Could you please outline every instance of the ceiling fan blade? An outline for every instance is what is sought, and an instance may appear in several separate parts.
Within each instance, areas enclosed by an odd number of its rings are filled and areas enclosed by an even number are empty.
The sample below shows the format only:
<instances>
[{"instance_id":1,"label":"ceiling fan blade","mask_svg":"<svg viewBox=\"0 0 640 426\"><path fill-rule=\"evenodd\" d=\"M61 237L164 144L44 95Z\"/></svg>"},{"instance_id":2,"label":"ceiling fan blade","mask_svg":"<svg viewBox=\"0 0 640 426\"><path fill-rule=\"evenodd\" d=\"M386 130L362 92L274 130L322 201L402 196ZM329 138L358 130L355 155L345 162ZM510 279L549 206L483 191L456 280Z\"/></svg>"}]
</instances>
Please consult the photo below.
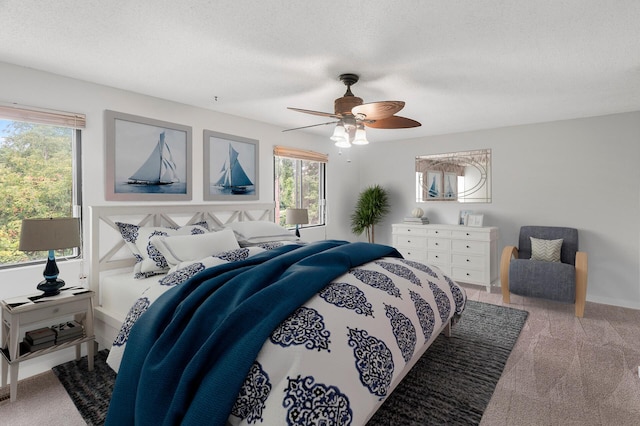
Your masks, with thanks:
<instances>
[{"instance_id":1,"label":"ceiling fan blade","mask_svg":"<svg viewBox=\"0 0 640 426\"><path fill-rule=\"evenodd\" d=\"M352 108L352 114L357 115L361 114L365 116L367 120L380 120L392 116L403 108L405 104L403 101L382 101L378 102L366 103Z\"/></svg>"},{"instance_id":2,"label":"ceiling fan blade","mask_svg":"<svg viewBox=\"0 0 640 426\"><path fill-rule=\"evenodd\" d=\"M378 120L372 122L364 121L365 126L373 128L386 129L397 129L418 127L422 124L412 119L398 116L392 116L390 117Z\"/></svg>"},{"instance_id":3,"label":"ceiling fan blade","mask_svg":"<svg viewBox=\"0 0 640 426\"><path fill-rule=\"evenodd\" d=\"M341 117L342 116L331 113L322 112L310 110L296 108L288 107L288 109L298 112L320 116L329 117L340 119Z\"/></svg>"},{"instance_id":4,"label":"ceiling fan blade","mask_svg":"<svg viewBox=\"0 0 640 426\"><path fill-rule=\"evenodd\" d=\"M311 125L294 128L288 129L283 130L282 132L286 132L290 131L303 129L308 128L325 125L334 124L338 123L340 121L331 121L333 122L329 122Z\"/></svg>"}]
</instances>

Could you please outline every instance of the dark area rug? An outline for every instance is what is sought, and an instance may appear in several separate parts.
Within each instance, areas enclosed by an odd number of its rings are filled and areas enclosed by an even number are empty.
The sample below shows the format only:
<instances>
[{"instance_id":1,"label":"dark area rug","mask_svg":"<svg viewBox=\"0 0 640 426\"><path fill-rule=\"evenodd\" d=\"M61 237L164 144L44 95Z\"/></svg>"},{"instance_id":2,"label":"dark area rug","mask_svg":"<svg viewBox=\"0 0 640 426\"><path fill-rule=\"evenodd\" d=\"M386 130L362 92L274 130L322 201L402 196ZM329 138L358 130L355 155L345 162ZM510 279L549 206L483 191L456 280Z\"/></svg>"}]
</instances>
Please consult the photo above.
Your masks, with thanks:
<instances>
[{"instance_id":1,"label":"dark area rug","mask_svg":"<svg viewBox=\"0 0 640 426\"><path fill-rule=\"evenodd\" d=\"M528 315L526 311L472 301L468 301L467 306L459 322L453 329L452 337L439 336L436 340L369 422L367 426L452 425L478 425ZM105 363L108 352L104 350L97 353L94 372L88 372L86 357L57 366L53 370L69 394L82 416L89 425L103 425L116 375Z\"/></svg>"},{"instance_id":2,"label":"dark area rug","mask_svg":"<svg viewBox=\"0 0 640 426\"><path fill-rule=\"evenodd\" d=\"M452 425L478 425L480 421L528 315L526 311L478 302L469 301L451 337L439 336L369 422L367 426Z\"/></svg>"},{"instance_id":3,"label":"dark area rug","mask_svg":"<svg viewBox=\"0 0 640 426\"><path fill-rule=\"evenodd\" d=\"M53 371L67 391L72 400L78 409L81 415L88 425L104 425L108 408L116 377L116 373L106 364L107 350L97 351L94 362L94 371L88 371L87 358L86 356L77 361L72 361L53 367Z\"/></svg>"}]
</instances>

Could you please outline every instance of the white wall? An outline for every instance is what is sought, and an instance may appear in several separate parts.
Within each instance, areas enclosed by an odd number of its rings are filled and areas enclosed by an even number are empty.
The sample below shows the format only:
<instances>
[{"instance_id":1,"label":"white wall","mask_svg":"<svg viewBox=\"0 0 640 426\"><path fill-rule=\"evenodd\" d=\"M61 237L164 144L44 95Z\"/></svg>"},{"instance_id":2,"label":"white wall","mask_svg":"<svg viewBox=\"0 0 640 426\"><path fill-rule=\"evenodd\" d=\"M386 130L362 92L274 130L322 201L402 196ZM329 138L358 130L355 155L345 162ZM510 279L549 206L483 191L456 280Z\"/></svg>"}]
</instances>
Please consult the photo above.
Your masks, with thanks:
<instances>
[{"instance_id":1,"label":"white wall","mask_svg":"<svg viewBox=\"0 0 640 426\"><path fill-rule=\"evenodd\" d=\"M485 225L500 227L500 252L505 245L517 245L519 227L523 225L546 225L575 227L579 229L580 249L587 252L589 257L589 274L587 300L601 303L640 308L640 167L640 112L494 129L385 143L371 143L366 149L360 176L361 187L379 183L389 190L394 209L377 231L376 242L391 244L391 224L400 221L417 205L424 209L432 223L456 224L459 209L471 209L485 215ZM463 204L440 201L416 204L414 194L414 156L487 148L492 149L493 201L489 204Z\"/></svg>"}]
</instances>

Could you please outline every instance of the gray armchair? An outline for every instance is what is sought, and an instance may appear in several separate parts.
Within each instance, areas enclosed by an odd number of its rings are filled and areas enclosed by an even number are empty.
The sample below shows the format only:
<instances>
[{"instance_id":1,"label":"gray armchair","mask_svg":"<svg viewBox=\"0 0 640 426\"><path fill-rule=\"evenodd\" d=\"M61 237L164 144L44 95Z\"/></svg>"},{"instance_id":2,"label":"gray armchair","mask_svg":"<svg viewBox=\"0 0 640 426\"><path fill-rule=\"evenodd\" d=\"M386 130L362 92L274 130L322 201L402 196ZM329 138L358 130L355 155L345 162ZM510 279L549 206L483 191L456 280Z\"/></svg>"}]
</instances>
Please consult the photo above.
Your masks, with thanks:
<instances>
[{"instance_id":1,"label":"gray armchair","mask_svg":"<svg viewBox=\"0 0 640 426\"><path fill-rule=\"evenodd\" d=\"M531 297L538 297L568 303L575 303L575 316L583 317L586 298L588 261L586 252L578 252L578 231L574 228L539 226L523 226L520 230L519 247L507 246L502 251L500 271L503 303L510 303L510 293ZM531 260L532 254L532 245L530 237L542 240L555 240L562 239L560 255L560 261Z\"/></svg>"}]
</instances>

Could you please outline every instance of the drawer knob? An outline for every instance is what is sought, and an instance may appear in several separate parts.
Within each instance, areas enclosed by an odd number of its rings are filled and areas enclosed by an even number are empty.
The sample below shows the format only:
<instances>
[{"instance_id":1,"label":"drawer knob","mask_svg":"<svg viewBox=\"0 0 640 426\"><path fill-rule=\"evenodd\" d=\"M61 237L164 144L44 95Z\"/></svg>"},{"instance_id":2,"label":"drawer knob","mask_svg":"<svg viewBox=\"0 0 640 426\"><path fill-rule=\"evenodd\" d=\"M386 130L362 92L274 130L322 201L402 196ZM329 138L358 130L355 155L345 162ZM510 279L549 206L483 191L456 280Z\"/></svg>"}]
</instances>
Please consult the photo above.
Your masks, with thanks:
<instances>
[{"instance_id":1,"label":"drawer knob","mask_svg":"<svg viewBox=\"0 0 640 426\"><path fill-rule=\"evenodd\" d=\"M469 236L470 235L467 231L466 235Z\"/></svg>"},{"instance_id":2,"label":"drawer knob","mask_svg":"<svg viewBox=\"0 0 640 426\"><path fill-rule=\"evenodd\" d=\"M470 259L466 259L467 262L470 262Z\"/></svg>"},{"instance_id":3,"label":"drawer knob","mask_svg":"<svg viewBox=\"0 0 640 426\"><path fill-rule=\"evenodd\" d=\"M465 274L468 276L470 276L470 274L468 273Z\"/></svg>"},{"instance_id":4,"label":"drawer knob","mask_svg":"<svg viewBox=\"0 0 640 426\"><path fill-rule=\"evenodd\" d=\"M407 240L407 243L411 243L411 240Z\"/></svg>"},{"instance_id":5,"label":"drawer knob","mask_svg":"<svg viewBox=\"0 0 640 426\"><path fill-rule=\"evenodd\" d=\"M436 242L435 245L438 246L440 244Z\"/></svg>"},{"instance_id":6,"label":"drawer knob","mask_svg":"<svg viewBox=\"0 0 640 426\"><path fill-rule=\"evenodd\" d=\"M436 254L435 258L439 258L438 254L437 256Z\"/></svg>"},{"instance_id":7,"label":"drawer knob","mask_svg":"<svg viewBox=\"0 0 640 426\"><path fill-rule=\"evenodd\" d=\"M466 248L470 248L469 244L468 246L467 244Z\"/></svg>"}]
</instances>

